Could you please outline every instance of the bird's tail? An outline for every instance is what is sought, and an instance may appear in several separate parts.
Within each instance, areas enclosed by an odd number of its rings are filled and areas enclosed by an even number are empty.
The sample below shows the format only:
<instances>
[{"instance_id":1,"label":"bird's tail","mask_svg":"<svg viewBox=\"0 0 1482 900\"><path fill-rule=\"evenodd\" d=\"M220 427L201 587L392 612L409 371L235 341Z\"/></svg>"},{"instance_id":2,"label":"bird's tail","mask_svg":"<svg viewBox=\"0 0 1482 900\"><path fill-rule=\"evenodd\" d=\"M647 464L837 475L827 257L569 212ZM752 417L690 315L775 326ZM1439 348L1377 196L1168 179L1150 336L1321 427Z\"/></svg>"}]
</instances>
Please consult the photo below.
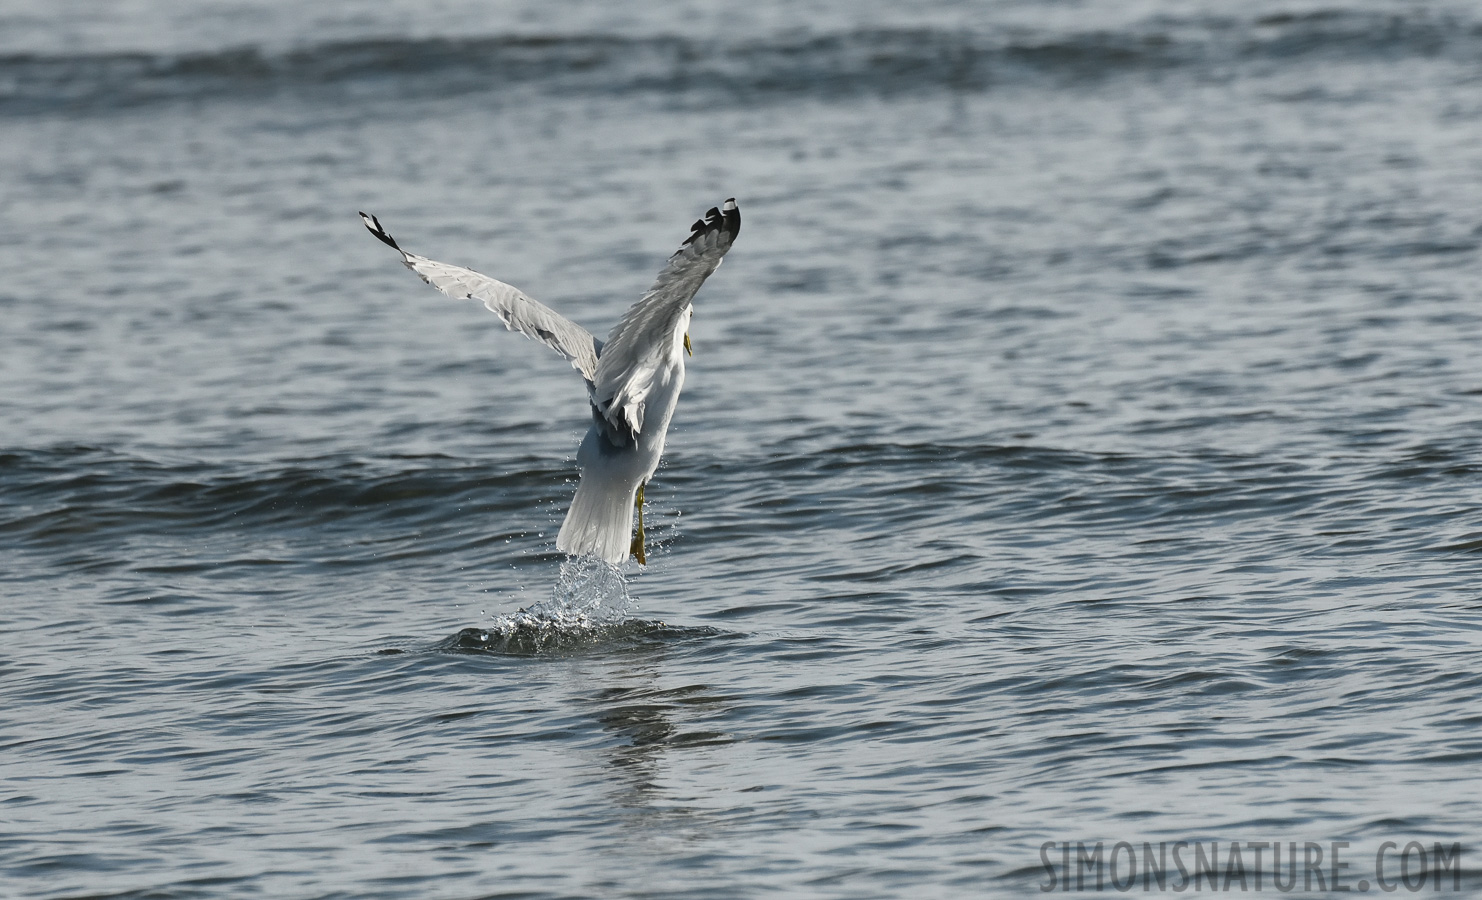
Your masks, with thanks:
<instances>
[{"instance_id":1,"label":"bird's tail","mask_svg":"<svg viewBox=\"0 0 1482 900\"><path fill-rule=\"evenodd\" d=\"M582 477L556 542L557 549L567 554L593 556L619 566L625 562L630 552L636 492L609 480L593 477Z\"/></svg>"}]
</instances>

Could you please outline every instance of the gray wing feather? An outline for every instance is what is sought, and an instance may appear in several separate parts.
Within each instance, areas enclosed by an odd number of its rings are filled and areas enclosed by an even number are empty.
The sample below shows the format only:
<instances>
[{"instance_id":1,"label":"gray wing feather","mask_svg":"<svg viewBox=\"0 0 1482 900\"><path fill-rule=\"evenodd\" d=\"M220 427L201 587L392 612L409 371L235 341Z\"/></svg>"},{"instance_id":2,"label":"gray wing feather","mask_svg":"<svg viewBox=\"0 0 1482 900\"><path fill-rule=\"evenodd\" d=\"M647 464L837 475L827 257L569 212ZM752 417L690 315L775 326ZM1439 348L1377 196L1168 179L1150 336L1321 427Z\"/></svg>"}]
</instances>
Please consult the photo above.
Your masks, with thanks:
<instances>
[{"instance_id":1,"label":"gray wing feather","mask_svg":"<svg viewBox=\"0 0 1482 900\"><path fill-rule=\"evenodd\" d=\"M692 227L692 233L670 260L648 292L628 310L602 347L591 394L595 410L619 435L636 436L642 429L646 399L670 349L674 346L675 332L682 315L707 277L718 268L740 230L740 214L734 199L727 200L722 208L713 208Z\"/></svg>"},{"instance_id":2,"label":"gray wing feather","mask_svg":"<svg viewBox=\"0 0 1482 900\"><path fill-rule=\"evenodd\" d=\"M372 234L402 254L404 264L428 284L453 298L478 300L498 316L506 328L541 342L562 354L589 383L595 382L598 370L598 344L589 332L513 287L472 270L435 261L403 250L381 226L377 219L362 212L360 216Z\"/></svg>"}]
</instances>

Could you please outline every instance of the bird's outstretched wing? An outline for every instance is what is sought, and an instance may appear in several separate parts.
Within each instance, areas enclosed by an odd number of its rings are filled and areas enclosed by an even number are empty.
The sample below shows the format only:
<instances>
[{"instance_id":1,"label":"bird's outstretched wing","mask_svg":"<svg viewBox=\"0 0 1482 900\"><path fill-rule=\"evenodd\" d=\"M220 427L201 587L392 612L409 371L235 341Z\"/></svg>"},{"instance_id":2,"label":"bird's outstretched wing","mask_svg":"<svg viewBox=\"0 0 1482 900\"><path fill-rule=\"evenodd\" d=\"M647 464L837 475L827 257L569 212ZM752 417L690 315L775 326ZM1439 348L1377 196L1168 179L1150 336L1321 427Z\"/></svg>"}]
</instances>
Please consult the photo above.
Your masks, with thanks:
<instances>
[{"instance_id":1,"label":"bird's outstretched wing","mask_svg":"<svg viewBox=\"0 0 1482 900\"><path fill-rule=\"evenodd\" d=\"M592 390L592 402L597 413L619 437L631 438L642 431L646 399L655 379L676 342L674 332L686 308L707 277L716 270L740 231L740 214L734 199L728 199L721 208L711 208L702 219L695 222L691 233L646 294L628 310L602 346Z\"/></svg>"},{"instance_id":2,"label":"bird's outstretched wing","mask_svg":"<svg viewBox=\"0 0 1482 900\"><path fill-rule=\"evenodd\" d=\"M431 286L454 298L478 300L497 315L508 329L543 343L562 354L590 384L595 383L598 369L598 344L589 332L513 287L472 270L435 261L403 250L381 225L376 217L361 212L360 216L368 229L374 236L401 254L405 265Z\"/></svg>"}]
</instances>

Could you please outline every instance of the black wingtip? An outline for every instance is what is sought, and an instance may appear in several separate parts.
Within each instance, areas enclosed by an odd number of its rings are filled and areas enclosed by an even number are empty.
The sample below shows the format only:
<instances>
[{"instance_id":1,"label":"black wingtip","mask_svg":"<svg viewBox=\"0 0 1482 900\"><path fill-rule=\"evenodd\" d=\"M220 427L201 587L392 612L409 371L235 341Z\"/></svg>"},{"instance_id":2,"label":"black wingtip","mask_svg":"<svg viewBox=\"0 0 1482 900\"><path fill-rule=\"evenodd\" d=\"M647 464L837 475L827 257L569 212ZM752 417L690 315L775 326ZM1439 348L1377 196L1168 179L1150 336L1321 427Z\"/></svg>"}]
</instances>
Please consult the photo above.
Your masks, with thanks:
<instances>
[{"instance_id":1,"label":"black wingtip","mask_svg":"<svg viewBox=\"0 0 1482 900\"><path fill-rule=\"evenodd\" d=\"M376 217L359 211L362 221L371 234L384 243L400 252L402 250L397 243L383 228Z\"/></svg>"},{"instance_id":2,"label":"black wingtip","mask_svg":"<svg viewBox=\"0 0 1482 900\"><path fill-rule=\"evenodd\" d=\"M740 224L740 213L734 198L728 198L721 208L713 207L707 211L704 218L696 221L692 226L692 233L682 244L687 245L706 235L719 231L727 232L732 240L739 234Z\"/></svg>"},{"instance_id":3,"label":"black wingtip","mask_svg":"<svg viewBox=\"0 0 1482 900\"><path fill-rule=\"evenodd\" d=\"M733 242L739 233L741 220L738 206L734 198L729 198L724 203L722 209L723 226L730 235Z\"/></svg>"}]
</instances>

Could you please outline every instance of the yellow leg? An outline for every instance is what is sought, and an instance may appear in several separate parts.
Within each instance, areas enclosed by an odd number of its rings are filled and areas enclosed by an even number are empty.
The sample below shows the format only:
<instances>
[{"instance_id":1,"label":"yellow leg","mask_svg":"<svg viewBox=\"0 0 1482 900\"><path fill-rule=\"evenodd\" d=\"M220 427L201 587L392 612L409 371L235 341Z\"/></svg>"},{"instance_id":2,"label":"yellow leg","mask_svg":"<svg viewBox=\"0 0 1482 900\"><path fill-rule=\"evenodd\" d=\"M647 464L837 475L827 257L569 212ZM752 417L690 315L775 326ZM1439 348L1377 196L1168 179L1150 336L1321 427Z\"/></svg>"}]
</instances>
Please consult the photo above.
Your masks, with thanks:
<instances>
[{"instance_id":1,"label":"yellow leg","mask_svg":"<svg viewBox=\"0 0 1482 900\"><path fill-rule=\"evenodd\" d=\"M688 355L693 356L693 353L689 335L687 332L684 337L683 345Z\"/></svg>"},{"instance_id":2,"label":"yellow leg","mask_svg":"<svg viewBox=\"0 0 1482 900\"><path fill-rule=\"evenodd\" d=\"M645 538L643 519L644 487L647 485L640 485L636 493L635 504L637 511L637 528L630 546L630 553L636 558L640 565L646 565Z\"/></svg>"}]
</instances>

